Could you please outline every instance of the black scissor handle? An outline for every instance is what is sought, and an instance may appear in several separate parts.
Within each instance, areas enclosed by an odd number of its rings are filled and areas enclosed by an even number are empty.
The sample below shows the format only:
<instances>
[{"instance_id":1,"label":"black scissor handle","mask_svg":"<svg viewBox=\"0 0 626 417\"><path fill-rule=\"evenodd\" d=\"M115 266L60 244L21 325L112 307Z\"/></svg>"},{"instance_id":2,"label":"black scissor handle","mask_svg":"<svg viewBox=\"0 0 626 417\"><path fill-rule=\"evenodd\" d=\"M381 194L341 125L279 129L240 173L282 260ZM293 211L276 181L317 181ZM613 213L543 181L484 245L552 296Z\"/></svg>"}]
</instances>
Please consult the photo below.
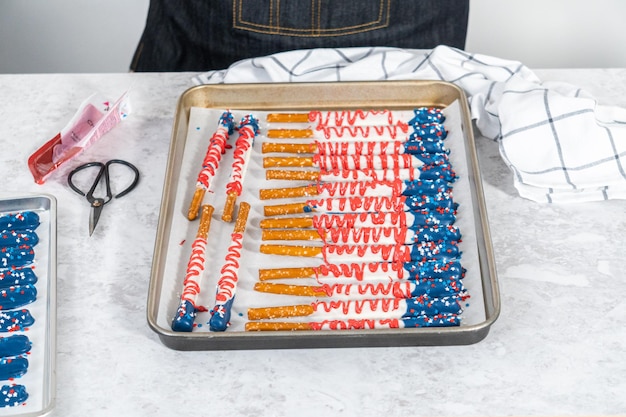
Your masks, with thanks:
<instances>
[{"instance_id":1,"label":"black scissor handle","mask_svg":"<svg viewBox=\"0 0 626 417\"><path fill-rule=\"evenodd\" d=\"M70 172L68 176L68 184L72 190L76 192L82 196L86 196L87 200L93 205L95 201L100 205L106 204L113 198L118 198L127 194L135 188L139 180L140 175L138 169L132 164L126 161L118 159L112 159L105 163L99 162L90 162L79 166ZM134 172L134 178L131 184L113 197L110 184L109 167L113 164L120 164L128 167ZM96 177L88 192L86 193L79 188L73 183L72 179L74 175L83 170L95 166L100 168ZM104 174L104 178L106 191L106 198L94 198L93 194Z\"/></svg>"},{"instance_id":2,"label":"black scissor handle","mask_svg":"<svg viewBox=\"0 0 626 417\"><path fill-rule=\"evenodd\" d=\"M100 199L101 201L100 205L105 204L112 198L108 178L108 172L106 165L100 162L90 162L79 166L71 171L68 177L68 184L71 189L82 196L86 196L87 200L92 204L97 200L93 198L93 193L101 179L103 174L106 174L105 179L105 183L107 194L105 199ZM93 167L99 167L99 171L88 192L86 193L76 186L73 182L74 175L83 170Z\"/></svg>"},{"instance_id":3,"label":"black scissor handle","mask_svg":"<svg viewBox=\"0 0 626 417\"><path fill-rule=\"evenodd\" d=\"M113 159L106 162L105 167L107 184L109 184L108 177L109 169L110 165L114 164L118 164L125 165L133 171L134 175L134 179L132 183L125 189L120 192L113 197L118 198L122 197L130 192L135 188L138 183L140 175L139 170L132 164L126 161L118 159ZM107 193L110 194L110 189L107 189Z\"/></svg>"}]
</instances>

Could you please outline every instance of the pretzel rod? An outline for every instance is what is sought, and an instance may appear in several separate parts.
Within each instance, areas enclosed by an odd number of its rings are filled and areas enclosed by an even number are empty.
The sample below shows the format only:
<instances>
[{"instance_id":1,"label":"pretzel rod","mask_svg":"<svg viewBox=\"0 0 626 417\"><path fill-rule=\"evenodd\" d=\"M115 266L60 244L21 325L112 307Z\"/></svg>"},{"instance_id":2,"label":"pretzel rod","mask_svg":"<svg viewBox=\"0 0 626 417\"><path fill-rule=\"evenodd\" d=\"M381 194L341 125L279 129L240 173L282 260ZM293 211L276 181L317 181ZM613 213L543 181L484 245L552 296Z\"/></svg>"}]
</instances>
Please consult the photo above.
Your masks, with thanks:
<instances>
[{"instance_id":1,"label":"pretzel rod","mask_svg":"<svg viewBox=\"0 0 626 417\"><path fill-rule=\"evenodd\" d=\"M317 285L294 285L278 283L259 282L255 284L254 290L260 292L287 295L322 298L329 297L349 300L380 298L412 298L424 295L434 298L439 298L451 296L459 296L462 301L466 300L469 296L461 281L457 281L446 279L435 279L426 281L412 281L374 282L351 284L338 283Z\"/></svg>"},{"instance_id":2,"label":"pretzel rod","mask_svg":"<svg viewBox=\"0 0 626 417\"><path fill-rule=\"evenodd\" d=\"M248 320L256 320L277 318L284 317L298 317L312 315L315 311L313 306L305 304L306 305L299 305L279 307L252 308L248 309Z\"/></svg>"},{"instance_id":3,"label":"pretzel rod","mask_svg":"<svg viewBox=\"0 0 626 417\"><path fill-rule=\"evenodd\" d=\"M323 247L311 246L289 245L276 245L260 244L260 253L266 254L270 254L288 256L315 257L320 257L323 253Z\"/></svg>"},{"instance_id":4,"label":"pretzel rod","mask_svg":"<svg viewBox=\"0 0 626 417\"><path fill-rule=\"evenodd\" d=\"M245 326L245 331L274 331L329 330L358 330L381 329L411 328L456 326L460 325L460 317L455 314L440 314L432 316L427 316L411 317L396 319L360 319L338 320L330 320L303 322L291 322L263 321L247 322Z\"/></svg>"},{"instance_id":5,"label":"pretzel rod","mask_svg":"<svg viewBox=\"0 0 626 417\"><path fill-rule=\"evenodd\" d=\"M261 229L269 229L296 228L309 228L313 227L314 222L313 217L290 217L286 218L276 218L264 219L260 221L259 225Z\"/></svg>"},{"instance_id":6,"label":"pretzel rod","mask_svg":"<svg viewBox=\"0 0 626 417\"><path fill-rule=\"evenodd\" d=\"M285 143L267 142L262 143L262 154L271 153L286 153L297 154L318 153L318 146L314 143Z\"/></svg>"},{"instance_id":7,"label":"pretzel rod","mask_svg":"<svg viewBox=\"0 0 626 417\"><path fill-rule=\"evenodd\" d=\"M260 190L259 197L264 200L300 197L305 196L313 196L318 195L318 190L316 185L309 185L307 186L292 188L264 189Z\"/></svg>"},{"instance_id":8,"label":"pretzel rod","mask_svg":"<svg viewBox=\"0 0 626 417\"><path fill-rule=\"evenodd\" d=\"M309 113L271 113L267 115L266 119L268 123L305 123L309 122Z\"/></svg>"},{"instance_id":9,"label":"pretzel rod","mask_svg":"<svg viewBox=\"0 0 626 417\"><path fill-rule=\"evenodd\" d=\"M451 194L451 186L447 181L441 180L420 180L406 181L399 180L387 181L379 181L375 180L365 181L323 182L298 187L271 189L261 189L259 195L262 200L313 196L328 197L373 196L385 196L396 197L400 195L417 195L421 197L431 196L442 199Z\"/></svg>"},{"instance_id":10,"label":"pretzel rod","mask_svg":"<svg viewBox=\"0 0 626 417\"><path fill-rule=\"evenodd\" d=\"M260 221L259 225L261 229L320 228L326 229L336 227L340 228L367 227L393 226L414 228L436 226L442 226L454 224L456 220L456 216L452 210L448 209L436 210L424 209L414 211L380 212L376 211L353 213L327 213L315 214L309 217L295 217L267 218Z\"/></svg>"},{"instance_id":11,"label":"pretzel rod","mask_svg":"<svg viewBox=\"0 0 626 417\"><path fill-rule=\"evenodd\" d=\"M265 269L259 269L259 280L263 281L288 278L288 279L297 278L307 278L312 277L316 275L317 267L296 267L294 268L287 268Z\"/></svg>"},{"instance_id":12,"label":"pretzel rod","mask_svg":"<svg viewBox=\"0 0 626 417\"><path fill-rule=\"evenodd\" d=\"M265 171L266 175L266 180L278 180L301 181L320 181L322 176L318 170L274 170L270 169Z\"/></svg>"},{"instance_id":13,"label":"pretzel rod","mask_svg":"<svg viewBox=\"0 0 626 417\"><path fill-rule=\"evenodd\" d=\"M461 305L462 299L458 296L452 296L437 298L424 295L416 298L401 299L397 298L382 298L358 300L319 300L308 304L272 307L248 308L248 319L253 320L262 320L278 318L307 316L312 318L335 319L339 317L353 319L387 319L408 317L431 316L439 314L460 314L462 310Z\"/></svg>"},{"instance_id":14,"label":"pretzel rod","mask_svg":"<svg viewBox=\"0 0 626 417\"><path fill-rule=\"evenodd\" d=\"M352 262L407 262L424 261L429 259L440 260L459 257L461 253L456 242L442 241L444 242L419 242L411 245L393 244L376 244L372 245L354 244L325 244L321 246L314 246L267 244L260 245L260 253L287 256L318 257L330 264Z\"/></svg>"},{"instance_id":15,"label":"pretzel rod","mask_svg":"<svg viewBox=\"0 0 626 417\"><path fill-rule=\"evenodd\" d=\"M330 264L322 264L315 267L259 269L259 280L264 281L280 279L314 278L319 281L326 280L348 279L352 281L382 281L413 280L420 281L436 279L447 279L457 281L464 277L465 271L458 259L451 258L447 259L443 258L439 260L430 260L423 262L411 262L407 263L395 262L346 263Z\"/></svg>"},{"instance_id":16,"label":"pretzel rod","mask_svg":"<svg viewBox=\"0 0 626 417\"><path fill-rule=\"evenodd\" d=\"M412 143L421 143L427 147L431 146L427 143L431 143L438 149L436 144L443 145L441 141L447 137L447 132L443 124L437 123L422 125L408 125L404 123L393 125L388 124L382 125L356 126L340 126L318 127L314 130L308 129L269 129L267 134L268 138L275 139L301 139L317 141L373 142L386 141L392 141Z\"/></svg>"},{"instance_id":17,"label":"pretzel rod","mask_svg":"<svg viewBox=\"0 0 626 417\"><path fill-rule=\"evenodd\" d=\"M337 244L411 244L430 241L434 242L449 241L461 241L461 235L457 227L451 225L445 226L435 226L430 227L414 228L388 226L345 228L291 229L262 229L262 240L295 240L318 241Z\"/></svg>"},{"instance_id":18,"label":"pretzel rod","mask_svg":"<svg viewBox=\"0 0 626 417\"><path fill-rule=\"evenodd\" d=\"M400 120L409 120L410 124L442 123L445 119L445 116L440 109L432 107L420 107L411 111L401 110L357 110L323 111L317 110L304 113L271 113L267 115L267 122L272 123L317 123L317 126L336 126L360 124L395 124Z\"/></svg>"},{"instance_id":19,"label":"pretzel rod","mask_svg":"<svg viewBox=\"0 0 626 417\"><path fill-rule=\"evenodd\" d=\"M224 331L229 326L232 305L234 300L238 281L239 262L243 245L242 243L250 207L249 203L241 202L231 238L231 243L226 254L223 266L220 272L221 275L218 281L214 307L211 311L212 316L209 321L210 330L215 331Z\"/></svg>"},{"instance_id":20,"label":"pretzel rod","mask_svg":"<svg viewBox=\"0 0 626 417\"><path fill-rule=\"evenodd\" d=\"M225 152L227 139L234 130L234 120L231 112L224 112L219 120L217 129L210 139L205 157L202 163L202 167L197 177L196 188L189 207L187 216L189 220L193 220L197 218L199 210L206 192L210 188L210 183L217 171L222 156Z\"/></svg>"},{"instance_id":21,"label":"pretzel rod","mask_svg":"<svg viewBox=\"0 0 626 417\"><path fill-rule=\"evenodd\" d=\"M425 124L421 125L399 122L397 124L342 126L318 126L314 130L308 129L269 129L267 136L274 139L310 139L324 141L397 141L401 142L414 141L429 141L445 139L447 135L444 125L440 123Z\"/></svg>"},{"instance_id":22,"label":"pretzel rod","mask_svg":"<svg viewBox=\"0 0 626 417\"><path fill-rule=\"evenodd\" d=\"M280 230L270 229L262 230L262 234L261 238L263 241L272 240L295 240L318 241L322 241L320 234L317 229L284 229Z\"/></svg>"},{"instance_id":23,"label":"pretzel rod","mask_svg":"<svg viewBox=\"0 0 626 417\"><path fill-rule=\"evenodd\" d=\"M252 322L246 322L245 327L245 331L285 331L308 330L314 330L314 328L310 322L263 322L256 321Z\"/></svg>"},{"instance_id":24,"label":"pretzel rod","mask_svg":"<svg viewBox=\"0 0 626 417\"><path fill-rule=\"evenodd\" d=\"M249 162L254 139L259 132L258 121L253 115L246 115L241 121L239 127L239 136L236 142L236 147L234 153L234 159L230 179L226 186L226 192L227 196L222 218L226 222L231 222L233 213L237 198L241 195L243 188L243 183Z\"/></svg>"},{"instance_id":25,"label":"pretzel rod","mask_svg":"<svg viewBox=\"0 0 626 417\"><path fill-rule=\"evenodd\" d=\"M267 157L263 158L263 168L286 167L315 167L325 171L338 170L384 169L387 170L399 169L418 168L424 164L409 154L390 155L385 154L381 155L332 155L304 157Z\"/></svg>"},{"instance_id":26,"label":"pretzel rod","mask_svg":"<svg viewBox=\"0 0 626 417\"><path fill-rule=\"evenodd\" d=\"M266 136L271 139L294 138L310 138L314 137L314 132L310 129L269 129Z\"/></svg>"},{"instance_id":27,"label":"pretzel rod","mask_svg":"<svg viewBox=\"0 0 626 417\"><path fill-rule=\"evenodd\" d=\"M409 125L405 123L395 125L388 124L371 126L332 126L318 127L314 130L309 128L305 129L268 129L268 138L275 139L305 139L335 141L341 140L346 141L384 141L394 140L404 142L410 139Z\"/></svg>"},{"instance_id":28,"label":"pretzel rod","mask_svg":"<svg viewBox=\"0 0 626 417\"><path fill-rule=\"evenodd\" d=\"M310 199L305 202L264 206L264 216L312 213L344 213L383 212L416 211L425 209L436 210L447 213L456 211L457 204L452 201L450 193L432 196L420 196L416 195L404 196L372 196L328 198Z\"/></svg>"},{"instance_id":29,"label":"pretzel rod","mask_svg":"<svg viewBox=\"0 0 626 417\"><path fill-rule=\"evenodd\" d=\"M257 282L254 287L255 291L267 293L298 296L321 297L328 297L329 295L323 286L299 285L279 284L263 282Z\"/></svg>"},{"instance_id":30,"label":"pretzel rod","mask_svg":"<svg viewBox=\"0 0 626 417\"><path fill-rule=\"evenodd\" d=\"M171 325L173 331L184 331L189 332L193 330L197 310L202 310L196 306L197 297L201 290L201 280L205 265L205 256L207 244L207 239L210 227L212 214L214 210L212 206L208 205L203 205L201 211L201 217L195 240L192 244L190 257L188 261L180 302Z\"/></svg>"},{"instance_id":31,"label":"pretzel rod","mask_svg":"<svg viewBox=\"0 0 626 417\"><path fill-rule=\"evenodd\" d=\"M342 110L338 111L312 111L305 113L271 113L267 115L267 123L317 123L318 126L322 125L325 126L331 125L338 126L368 121L380 124L386 123L391 125L394 121L394 114L389 110L373 110L369 111L359 110ZM402 112L403 118L413 117L410 112Z\"/></svg>"},{"instance_id":32,"label":"pretzel rod","mask_svg":"<svg viewBox=\"0 0 626 417\"><path fill-rule=\"evenodd\" d=\"M396 180L413 181L418 179L435 180L444 180L450 182L455 181L456 175L449 164L445 163L434 166L426 165L419 168L393 169L336 169L328 170L324 169L318 170L276 170L270 169L266 170L266 180L288 180L295 181L299 180L308 181L330 182L351 181L392 181Z\"/></svg>"},{"instance_id":33,"label":"pretzel rod","mask_svg":"<svg viewBox=\"0 0 626 417\"><path fill-rule=\"evenodd\" d=\"M299 203L283 204L267 206L264 207L264 216L273 216L293 214L299 214L311 212L310 205L305 202L303 203Z\"/></svg>"},{"instance_id":34,"label":"pretzel rod","mask_svg":"<svg viewBox=\"0 0 626 417\"><path fill-rule=\"evenodd\" d=\"M446 148L438 140L405 142L397 141L319 141L315 140L304 143L285 143L265 142L262 146L262 153L266 154L271 153L283 153L298 154L331 155L393 155L408 154L412 155L425 163L435 163L440 160L446 162L448 159L448 154Z\"/></svg>"}]
</instances>

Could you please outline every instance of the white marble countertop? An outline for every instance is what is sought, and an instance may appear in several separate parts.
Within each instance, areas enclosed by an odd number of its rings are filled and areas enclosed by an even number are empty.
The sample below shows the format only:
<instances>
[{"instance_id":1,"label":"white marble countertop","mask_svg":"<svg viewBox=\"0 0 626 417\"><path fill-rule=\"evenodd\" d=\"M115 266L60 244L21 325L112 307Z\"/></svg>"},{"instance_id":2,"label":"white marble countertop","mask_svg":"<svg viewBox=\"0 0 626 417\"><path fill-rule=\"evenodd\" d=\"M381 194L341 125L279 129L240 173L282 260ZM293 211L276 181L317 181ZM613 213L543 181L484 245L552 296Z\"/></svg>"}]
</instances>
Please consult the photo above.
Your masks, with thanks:
<instances>
[{"instance_id":1,"label":"white marble countertop","mask_svg":"<svg viewBox=\"0 0 626 417\"><path fill-rule=\"evenodd\" d=\"M35 193L49 193L58 199L58 317L57 398L54 416L265 416L546 415L622 414L626 412L626 303L620 296L626 292L626 202L618 201L561 206L539 204L517 197L511 175L499 156L496 144L482 138L477 139L502 300L502 312L486 339L471 346L254 351L226 351L184 352L167 349L146 324L146 303L154 242L170 135L177 97L191 85L189 74L0 75L0 198ZM56 175L44 185L35 185L26 166L27 157L67 123L83 100L97 90L114 99L131 87L133 114L80 157L81 161L116 158L134 161L144 175L133 197L108 206L92 238L87 233L88 206L65 185L65 176ZM626 69L594 70L537 70L541 79L569 81L587 89L603 103L626 107Z\"/></svg>"}]
</instances>

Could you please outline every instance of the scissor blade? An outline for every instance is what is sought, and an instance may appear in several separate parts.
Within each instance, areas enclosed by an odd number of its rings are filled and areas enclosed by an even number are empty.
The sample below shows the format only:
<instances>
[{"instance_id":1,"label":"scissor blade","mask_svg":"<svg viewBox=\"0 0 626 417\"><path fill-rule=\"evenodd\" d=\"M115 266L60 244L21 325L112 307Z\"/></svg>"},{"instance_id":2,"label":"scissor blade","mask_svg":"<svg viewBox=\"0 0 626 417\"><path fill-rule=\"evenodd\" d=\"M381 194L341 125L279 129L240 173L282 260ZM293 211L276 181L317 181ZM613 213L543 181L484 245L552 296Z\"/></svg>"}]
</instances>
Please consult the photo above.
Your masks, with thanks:
<instances>
[{"instance_id":1,"label":"scissor blade","mask_svg":"<svg viewBox=\"0 0 626 417\"><path fill-rule=\"evenodd\" d=\"M102 210L104 206L102 205L92 205L92 209L90 214L89 227L89 235L91 236L99 220Z\"/></svg>"}]
</instances>

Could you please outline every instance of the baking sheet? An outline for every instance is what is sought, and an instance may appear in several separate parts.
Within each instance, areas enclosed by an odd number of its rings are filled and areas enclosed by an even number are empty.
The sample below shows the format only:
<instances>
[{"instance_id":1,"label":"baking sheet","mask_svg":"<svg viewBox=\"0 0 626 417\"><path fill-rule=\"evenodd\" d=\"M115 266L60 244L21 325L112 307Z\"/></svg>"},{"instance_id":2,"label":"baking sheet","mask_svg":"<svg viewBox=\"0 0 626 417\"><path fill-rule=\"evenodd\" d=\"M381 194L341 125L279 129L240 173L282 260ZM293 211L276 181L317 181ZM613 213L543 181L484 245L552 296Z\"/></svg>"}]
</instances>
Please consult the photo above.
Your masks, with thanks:
<instances>
[{"instance_id":1,"label":"baking sheet","mask_svg":"<svg viewBox=\"0 0 626 417\"><path fill-rule=\"evenodd\" d=\"M260 267L316 266L322 262L318 259L265 255L257 252L262 239L259 222L263 217L263 205L280 204L282 200L261 201L258 197L260 188L278 188L286 186L285 181L265 180L261 149L267 127L265 119L267 104L247 107L257 110L235 109L231 107L188 106L184 128L179 135L175 124L173 141L183 141L185 147L177 151L173 145L164 194L149 301L149 321L168 346L181 349L209 349L299 347L371 345L437 344L470 343L485 336L497 310L493 290L495 279L489 264L490 258L490 244L485 246L485 220L479 208L481 196L476 189L477 168L472 157L473 138L468 141L471 131L467 125L465 97L452 95L445 104L429 102L425 105L443 107L447 117L445 125L449 132L445 145L452 150L450 156L453 167L460 177L454 185L454 201L460 204L456 222L463 234L462 251L462 265L468 270L463 283L471 295L465 307L461 326L457 328L442 328L285 332L243 332L248 307L310 303L311 298L259 293L252 290ZM247 201L252 207L244 240L238 287L229 329L222 333L208 331L209 313L199 313L195 322L197 326L192 334L171 332L170 325L179 302L187 263L197 228L197 222L188 222L186 215L195 187L196 179L210 137L215 130L219 117L227 107L234 115L236 122L250 112L260 120L261 133L255 140L252 158L246 176L243 194L238 201ZM220 221L225 197L224 187L230 174L233 152L228 152L220 163L220 169L205 200L216 208L208 237L207 262L199 304L211 308L214 304L214 292L234 224ZM314 285L316 281L299 279L282 281L288 283ZM325 102L326 109L340 110L344 108ZM321 109L318 103L309 103L309 109ZM298 110L298 106L281 108L288 112ZM375 103L359 104L359 108L373 107ZM422 103L415 103L403 108L410 109L417 107ZM297 186L298 182L290 182L288 186ZM433 89L429 84L422 91ZM292 85L293 93L297 95L296 87ZM489 283L484 285L485 275Z\"/></svg>"},{"instance_id":2,"label":"baking sheet","mask_svg":"<svg viewBox=\"0 0 626 417\"><path fill-rule=\"evenodd\" d=\"M39 238L39 243L34 248L35 253L34 266L38 280L35 286L37 290L37 297L34 302L23 307L29 310L36 321L25 331L1 333L2 338L17 334L25 334L31 340L32 348L28 356L29 366L27 372L22 376L11 381L0 381L0 385L20 384L25 386L29 396L25 404L13 407L0 408L0 416L18 416L22 417L41 416L50 413L54 407L55 385L56 329L56 201L53 196L37 195L0 199L0 215L26 211L34 211L40 216L40 224L35 231Z\"/></svg>"}]
</instances>

